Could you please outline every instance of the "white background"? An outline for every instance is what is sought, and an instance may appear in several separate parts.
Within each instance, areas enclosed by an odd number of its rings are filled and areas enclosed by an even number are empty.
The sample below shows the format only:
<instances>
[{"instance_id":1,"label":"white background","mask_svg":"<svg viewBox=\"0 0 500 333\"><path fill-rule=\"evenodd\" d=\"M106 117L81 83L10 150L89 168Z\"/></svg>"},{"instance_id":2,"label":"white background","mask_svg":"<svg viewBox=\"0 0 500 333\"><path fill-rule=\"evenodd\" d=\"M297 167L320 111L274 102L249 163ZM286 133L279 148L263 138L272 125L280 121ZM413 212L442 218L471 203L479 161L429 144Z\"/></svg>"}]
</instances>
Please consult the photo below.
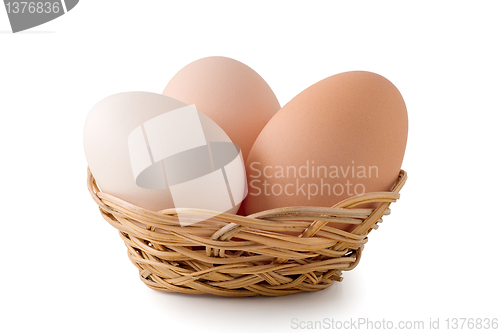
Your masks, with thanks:
<instances>
[{"instance_id":1,"label":"white background","mask_svg":"<svg viewBox=\"0 0 500 333\"><path fill-rule=\"evenodd\" d=\"M281 332L292 331L292 318L300 321L360 318L415 321L440 318L441 329L448 317L487 318L500 317L498 239L500 234L498 205L500 180L498 176L500 91L499 12L497 2L420 1L410 2L260 1L166 1L84 0L67 15L23 33L11 34L5 10L0 7L0 101L1 193L0 332ZM323 291L278 298L256 298L238 299L158 293L143 285L116 230L109 226L101 217L86 188L86 163L81 142L86 112L103 97L119 92L135 90L161 92L171 77L187 63L212 54L232 57L252 67L270 84L282 105L311 84L331 75L348 70L368 70L387 76L400 90L408 106L410 130L404 168L410 175L399 202L392 206L392 215L371 235L358 268L344 274L345 280Z\"/></svg>"}]
</instances>

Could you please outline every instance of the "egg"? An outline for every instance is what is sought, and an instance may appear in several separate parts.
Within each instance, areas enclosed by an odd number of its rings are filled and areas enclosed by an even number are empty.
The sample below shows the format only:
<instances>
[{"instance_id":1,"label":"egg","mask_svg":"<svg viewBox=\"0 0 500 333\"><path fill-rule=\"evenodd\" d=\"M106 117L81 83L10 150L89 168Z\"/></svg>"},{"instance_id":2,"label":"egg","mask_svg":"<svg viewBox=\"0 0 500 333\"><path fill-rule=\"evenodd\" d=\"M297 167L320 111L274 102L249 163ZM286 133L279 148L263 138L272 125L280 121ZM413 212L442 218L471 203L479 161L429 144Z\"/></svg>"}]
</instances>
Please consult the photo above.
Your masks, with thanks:
<instances>
[{"instance_id":1,"label":"egg","mask_svg":"<svg viewBox=\"0 0 500 333\"><path fill-rule=\"evenodd\" d=\"M274 114L280 109L280 105L272 90L262 77L249 67L240 62L230 58L215 56L200 59L189 64L183 68L169 81L164 90L163 94L181 101L187 104L194 104L198 109L217 123L228 135L232 141L241 148L243 157L245 160L255 140L261 131Z\"/></svg>"},{"instance_id":2,"label":"egg","mask_svg":"<svg viewBox=\"0 0 500 333\"><path fill-rule=\"evenodd\" d=\"M376 191L389 191L397 179L402 163L407 141L408 119L405 103L398 89L387 79L377 74L363 71L354 71L339 74L326 78L303 91L277 112L261 132L251 150L246 163L249 191L242 207L247 214L280 207L295 206L314 206L329 207L351 196ZM346 224L335 225L345 230L353 230L352 225Z\"/></svg>"},{"instance_id":3,"label":"egg","mask_svg":"<svg viewBox=\"0 0 500 333\"><path fill-rule=\"evenodd\" d=\"M236 213L247 191L244 164L240 150L219 126L195 107L163 95L143 92L128 92L110 96L97 103L88 114L84 129L84 149L89 167L98 185L103 192L117 197L140 207L155 211L171 208L197 208L220 212ZM181 226L200 221L179 216Z\"/></svg>"}]
</instances>

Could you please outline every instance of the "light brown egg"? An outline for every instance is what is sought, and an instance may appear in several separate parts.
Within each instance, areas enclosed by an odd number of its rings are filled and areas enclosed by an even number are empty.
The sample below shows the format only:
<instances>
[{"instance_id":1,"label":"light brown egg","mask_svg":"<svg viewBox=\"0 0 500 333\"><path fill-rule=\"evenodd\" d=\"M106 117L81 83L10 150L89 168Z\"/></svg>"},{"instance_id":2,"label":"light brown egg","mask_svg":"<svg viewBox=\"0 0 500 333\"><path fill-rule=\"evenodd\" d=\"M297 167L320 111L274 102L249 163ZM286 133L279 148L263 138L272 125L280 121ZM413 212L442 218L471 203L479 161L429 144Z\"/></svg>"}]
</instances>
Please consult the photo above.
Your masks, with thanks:
<instances>
[{"instance_id":1,"label":"light brown egg","mask_svg":"<svg viewBox=\"0 0 500 333\"><path fill-rule=\"evenodd\" d=\"M170 81L162 93L190 105L194 104L198 110L202 112L213 120L225 131L232 141L240 147L245 161L255 140L268 121L280 109L280 105L272 90L262 77L249 67L238 61L229 58L216 56L199 59L182 68Z\"/></svg>"},{"instance_id":2,"label":"light brown egg","mask_svg":"<svg viewBox=\"0 0 500 333\"><path fill-rule=\"evenodd\" d=\"M282 108L270 121L262 131L252 148L246 163L249 192L243 204L243 208L247 214L274 208L292 206L316 206L329 207L352 195L375 191L389 191L397 179L405 151L408 128L407 110L403 99L397 88L386 78L370 72L355 71L343 73L326 78L303 91ZM352 230L351 225L337 225L345 230Z\"/></svg>"}]
</instances>

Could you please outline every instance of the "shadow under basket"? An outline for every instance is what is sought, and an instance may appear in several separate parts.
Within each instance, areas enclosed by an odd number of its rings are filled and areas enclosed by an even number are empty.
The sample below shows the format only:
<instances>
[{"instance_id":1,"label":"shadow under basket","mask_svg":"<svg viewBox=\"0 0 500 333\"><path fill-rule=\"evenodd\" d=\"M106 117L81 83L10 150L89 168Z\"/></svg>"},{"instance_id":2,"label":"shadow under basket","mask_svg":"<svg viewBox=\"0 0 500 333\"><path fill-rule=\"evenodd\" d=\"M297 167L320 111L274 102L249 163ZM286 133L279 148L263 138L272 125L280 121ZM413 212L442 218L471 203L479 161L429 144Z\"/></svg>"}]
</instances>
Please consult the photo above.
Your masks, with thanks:
<instances>
[{"instance_id":1,"label":"shadow under basket","mask_svg":"<svg viewBox=\"0 0 500 333\"><path fill-rule=\"evenodd\" d=\"M390 192L375 192L351 197L330 208L312 207L291 207L269 210L247 216L242 216L223 213L213 217L213 212L196 209L168 209L158 212L146 210L100 191L89 169L88 172L88 188L104 219L117 229L127 248L130 260L139 269L141 280L149 287L157 291L196 294L210 294L233 297L250 296L279 296L324 289L342 279L341 273L357 267L369 232L377 227L383 216L390 214L389 205L400 197L399 193L407 178L407 173L401 170L397 181ZM192 215L203 221L186 226L180 226L176 213ZM356 225L351 233L332 227L330 222L348 223ZM374 208L355 208L370 202Z\"/></svg>"}]
</instances>

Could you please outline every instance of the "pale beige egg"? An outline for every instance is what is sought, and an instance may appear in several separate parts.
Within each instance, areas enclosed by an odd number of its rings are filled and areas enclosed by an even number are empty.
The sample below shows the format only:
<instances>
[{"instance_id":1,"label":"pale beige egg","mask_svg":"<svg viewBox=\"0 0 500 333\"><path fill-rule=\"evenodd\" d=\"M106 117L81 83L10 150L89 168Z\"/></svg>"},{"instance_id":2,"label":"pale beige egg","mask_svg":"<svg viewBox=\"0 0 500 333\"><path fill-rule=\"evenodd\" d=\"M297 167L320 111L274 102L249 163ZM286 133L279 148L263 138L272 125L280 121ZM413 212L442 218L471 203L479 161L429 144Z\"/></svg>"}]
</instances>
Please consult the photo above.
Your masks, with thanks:
<instances>
[{"instance_id":1,"label":"pale beige egg","mask_svg":"<svg viewBox=\"0 0 500 333\"><path fill-rule=\"evenodd\" d=\"M246 180L243 160L239 148L233 144L225 132L208 117L194 107L164 95L144 92L128 92L110 96L97 103L88 114L84 130L84 149L89 167L102 191L143 208L155 211L171 208L195 208L213 211L217 213L224 212L236 213L246 193ZM181 224L194 220L183 219L179 216Z\"/></svg>"}]
</instances>

